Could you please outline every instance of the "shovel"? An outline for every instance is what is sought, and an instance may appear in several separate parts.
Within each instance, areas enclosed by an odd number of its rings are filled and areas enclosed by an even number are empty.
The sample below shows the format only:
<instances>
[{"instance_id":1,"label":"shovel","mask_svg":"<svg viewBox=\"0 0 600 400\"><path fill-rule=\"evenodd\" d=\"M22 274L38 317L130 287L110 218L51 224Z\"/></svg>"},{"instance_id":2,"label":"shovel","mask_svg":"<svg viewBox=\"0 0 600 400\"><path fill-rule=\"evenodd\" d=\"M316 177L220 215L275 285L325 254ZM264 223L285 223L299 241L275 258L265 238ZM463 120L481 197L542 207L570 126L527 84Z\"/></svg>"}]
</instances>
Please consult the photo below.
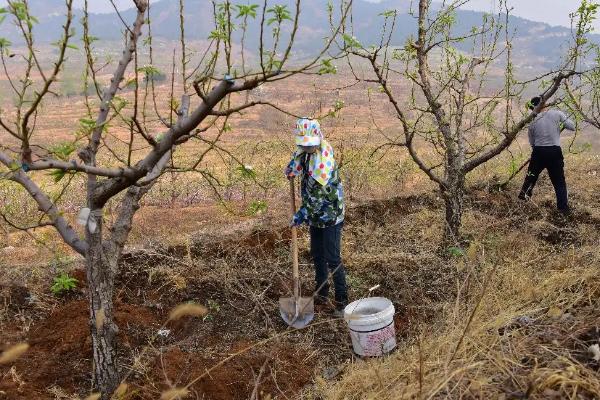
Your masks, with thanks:
<instances>
[{"instance_id":1,"label":"shovel","mask_svg":"<svg viewBox=\"0 0 600 400\"><path fill-rule=\"evenodd\" d=\"M297 329L305 328L311 322L314 317L314 297L301 297L300 290L299 268L298 259L297 226L292 226L291 230L292 236L292 246L293 276L292 280L293 290L293 297L283 297L279 299L281 318L290 326ZM296 213L295 194L295 188L293 179L290 179L291 207L293 215Z\"/></svg>"}]
</instances>

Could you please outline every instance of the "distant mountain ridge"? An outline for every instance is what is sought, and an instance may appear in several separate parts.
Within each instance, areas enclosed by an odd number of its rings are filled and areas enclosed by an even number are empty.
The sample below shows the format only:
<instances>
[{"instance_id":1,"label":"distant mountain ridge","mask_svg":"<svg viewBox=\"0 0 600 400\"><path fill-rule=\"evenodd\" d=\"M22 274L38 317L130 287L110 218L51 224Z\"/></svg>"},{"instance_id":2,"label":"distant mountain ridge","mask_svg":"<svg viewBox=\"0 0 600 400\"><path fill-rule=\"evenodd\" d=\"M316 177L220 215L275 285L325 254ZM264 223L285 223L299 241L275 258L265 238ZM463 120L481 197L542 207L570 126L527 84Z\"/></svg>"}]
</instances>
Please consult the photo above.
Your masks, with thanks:
<instances>
[{"instance_id":1,"label":"distant mountain ridge","mask_svg":"<svg viewBox=\"0 0 600 400\"><path fill-rule=\"evenodd\" d=\"M570 32L569 28L557 27L516 17L511 17L511 28L518 33L513 44L513 51L518 65L545 66L556 64L560 51L560 45L567 42ZM416 20L407 13L409 1L405 0L386 0L379 3L370 3L363 0L355 0L353 14L355 34L360 42L366 45L377 43L380 35L382 18L380 14L386 10L395 9L399 11L396 31L391 45L402 45L408 37L416 32ZM299 32L294 50L304 55L312 54L320 48L329 31L329 24L324 0L303 0ZM64 2L60 0L29 0L32 13L40 20L34 29L38 40L48 42L56 41L59 36L64 18ZM154 36L172 40L179 39L179 4L173 0L161 0L152 3L151 8L152 29ZM207 38L213 28L212 23L212 3L207 0L186 0L185 29L187 38L191 40ZM122 38L123 25L115 14L91 14L91 34L102 39L111 40ZM481 26L484 13L474 11L458 10L456 33L466 33L474 26ZM20 38L16 29L9 27L6 20L2 26L3 32L0 36L6 37L14 43L19 43ZM253 23L253 28L248 35L248 49L256 48L258 40L258 23ZM132 21L135 16L135 10L131 9L120 13L126 21ZM270 3L287 4L293 11L295 2L291 0L278 0ZM78 35L81 30L79 22L83 13L77 10L75 24ZM593 40L600 43L600 35L593 35Z\"/></svg>"}]
</instances>

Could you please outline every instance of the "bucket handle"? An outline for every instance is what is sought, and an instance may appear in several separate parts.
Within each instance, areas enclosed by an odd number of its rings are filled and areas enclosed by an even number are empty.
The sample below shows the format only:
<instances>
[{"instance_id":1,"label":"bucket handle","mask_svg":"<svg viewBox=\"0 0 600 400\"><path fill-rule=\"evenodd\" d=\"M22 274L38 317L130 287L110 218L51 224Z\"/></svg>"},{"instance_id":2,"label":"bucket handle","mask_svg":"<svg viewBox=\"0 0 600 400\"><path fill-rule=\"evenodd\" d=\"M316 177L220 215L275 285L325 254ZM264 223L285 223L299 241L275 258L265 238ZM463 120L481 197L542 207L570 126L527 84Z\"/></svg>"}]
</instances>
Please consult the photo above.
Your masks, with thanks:
<instances>
[{"instance_id":1,"label":"bucket handle","mask_svg":"<svg viewBox=\"0 0 600 400\"><path fill-rule=\"evenodd\" d=\"M367 295L359 299L359 301L355 307L355 308L359 306L362 301L363 300L371 297L373 291L374 291L380 288L381 285L379 284L376 285L368 289L368 291Z\"/></svg>"},{"instance_id":2,"label":"bucket handle","mask_svg":"<svg viewBox=\"0 0 600 400\"><path fill-rule=\"evenodd\" d=\"M372 292L380 288L380 286L382 285L378 284L374 286L369 289L368 288L368 293L367 297L371 297Z\"/></svg>"}]
</instances>

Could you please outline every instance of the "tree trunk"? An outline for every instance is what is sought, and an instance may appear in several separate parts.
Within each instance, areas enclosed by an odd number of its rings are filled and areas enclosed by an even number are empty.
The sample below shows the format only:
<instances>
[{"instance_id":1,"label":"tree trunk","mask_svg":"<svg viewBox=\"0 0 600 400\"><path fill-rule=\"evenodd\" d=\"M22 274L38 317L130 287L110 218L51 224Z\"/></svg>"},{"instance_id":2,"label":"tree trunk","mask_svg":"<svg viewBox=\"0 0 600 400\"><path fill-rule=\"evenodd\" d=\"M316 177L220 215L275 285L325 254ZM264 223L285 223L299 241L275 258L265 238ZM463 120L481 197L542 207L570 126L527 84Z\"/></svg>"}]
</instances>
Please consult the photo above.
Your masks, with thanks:
<instances>
[{"instance_id":1,"label":"tree trunk","mask_svg":"<svg viewBox=\"0 0 600 400\"><path fill-rule=\"evenodd\" d=\"M460 118L457 118L455 135L451 134L451 128L448 126L441 130L445 138L446 150L445 184L442 188L442 192L445 204L445 225L443 239L443 244L445 248L453 246L461 247L461 237L460 232L462 221L464 192L465 184L465 174L463 170L465 151L465 139L460 128L461 122Z\"/></svg>"},{"instance_id":2,"label":"tree trunk","mask_svg":"<svg viewBox=\"0 0 600 400\"><path fill-rule=\"evenodd\" d=\"M117 340L118 328L114 319L113 295L115 278L118 271L118 262L132 227L133 218L140 205L140 200L155 184L171 157L171 151L167 151L159 160L147 176L138 182L139 186L130 186L120 202L116 221L109 230L109 234L105 239L103 233L103 208L99 206L94 207L96 200L93 196L95 185L94 179L89 180L88 197L88 203L92 210L89 217L91 222L95 224L94 230L90 232L90 223L86 228L86 236L89 247L86 253L86 269L89 289L90 327L92 339L94 375L94 385L102 393L101 400L108 400L121 382L121 378L117 360ZM183 96L181 115L186 116L189 105L189 96Z\"/></svg>"},{"instance_id":3,"label":"tree trunk","mask_svg":"<svg viewBox=\"0 0 600 400\"><path fill-rule=\"evenodd\" d=\"M442 188L442 194L445 204L445 224L443 242L445 247L460 245L461 241L461 234L460 234L462 222L464 193L464 176L458 176L451 180L451 184L444 188Z\"/></svg>"},{"instance_id":4,"label":"tree trunk","mask_svg":"<svg viewBox=\"0 0 600 400\"><path fill-rule=\"evenodd\" d=\"M115 256L108 246L103 246L101 209L91 214L99 215L96 219L97 226L95 232L87 234L89 246L86 256L86 270L89 289L90 323L90 328L92 340L93 360L94 386L101 392L103 400L109 399L113 392L120 385L120 375L117 362L117 338L118 328L114 320L113 298L115 274Z\"/></svg>"}]
</instances>

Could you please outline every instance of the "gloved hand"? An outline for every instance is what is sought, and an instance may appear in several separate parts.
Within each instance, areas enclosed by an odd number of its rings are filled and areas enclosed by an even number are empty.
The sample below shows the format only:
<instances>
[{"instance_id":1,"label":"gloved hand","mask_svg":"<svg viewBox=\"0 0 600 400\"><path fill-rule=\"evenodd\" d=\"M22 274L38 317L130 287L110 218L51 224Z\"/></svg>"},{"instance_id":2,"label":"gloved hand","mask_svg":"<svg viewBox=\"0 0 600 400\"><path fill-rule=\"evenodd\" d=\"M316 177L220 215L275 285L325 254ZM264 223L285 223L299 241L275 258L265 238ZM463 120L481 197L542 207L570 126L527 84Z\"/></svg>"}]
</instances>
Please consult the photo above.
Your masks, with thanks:
<instances>
[{"instance_id":1,"label":"gloved hand","mask_svg":"<svg viewBox=\"0 0 600 400\"><path fill-rule=\"evenodd\" d=\"M284 173L285 177L289 179L293 179L294 177L295 176L291 173L293 172L291 166L289 165L285 168Z\"/></svg>"},{"instance_id":2,"label":"gloved hand","mask_svg":"<svg viewBox=\"0 0 600 400\"><path fill-rule=\"evenodd\" d=\"M299 210L293 217L290 223L290 227L294 227L295 226L297 227L303 224L306 220L306 218L302 210Z\"/></svg>"}]
</instances>

